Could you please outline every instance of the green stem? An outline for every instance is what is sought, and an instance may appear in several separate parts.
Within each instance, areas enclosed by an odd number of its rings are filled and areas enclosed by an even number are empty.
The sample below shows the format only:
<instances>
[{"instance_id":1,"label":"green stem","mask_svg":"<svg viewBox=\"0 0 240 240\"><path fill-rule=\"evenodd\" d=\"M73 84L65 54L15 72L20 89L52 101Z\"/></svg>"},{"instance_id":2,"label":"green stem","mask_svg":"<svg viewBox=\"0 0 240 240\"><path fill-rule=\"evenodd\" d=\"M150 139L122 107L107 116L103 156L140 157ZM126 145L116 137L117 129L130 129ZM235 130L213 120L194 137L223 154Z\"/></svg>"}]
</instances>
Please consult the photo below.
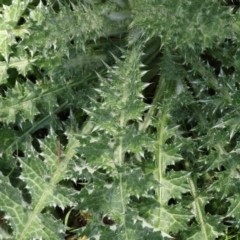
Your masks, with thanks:
<instances>
[{"instance_id":1,"label":"green stem","mask_svg":"<svg viewBox=\"0 0 240 240\"><path fill-rule=\"evenodd\" d=\"M125 230L127 229L126 223L125 220L126 208L124 199L125 191L123 187L123 177L122 173L119 173L119 182L120 196L121 200L120 198L122 209L121 218L121 222L123 223ZM123 166L124 157L123 146L123 140L121 136L119 143L119 145L117 149L117 161L116 159L117 164L121 167ZM120 126L121 128L124 127L124 120L125 120L124 116L124 112L121 112L120 118L119 123L120 121ZM125 232L125 238L126 240L130 239L126 230Z\"/></svg>"},{"instance_id":2,"label":"green stem","mask_svg":"<svg viewBox=\"0 0 240 240\"><path fill-rule=\"evenodd\" d=\"M163 155L162 148L164 144L164 135L165 129L167 122L167 106L166 106L162 109L161 116L161 121L159 121L158 132L158 137L156 151L156 163L157 173L156 180L161 183L163 178L163 174L165 169L163 169L163 162L164 160ZM160 204L161 207L164 204L163 199L164 196L162 196L162 188L159 188L156 190L157 194L157 200ZM158 217L158 228L161 228L161 218L162 220L161 212L161 208L159 208Z\"/></svg>"},{"instance_id":3,"label":"green stem","mask_svg":"<svg viewBox=\"0 0 240 240\"><path fill-rule=\"evenodd\" d=\"M198 198L196 186L193 176L190 176L189 181L191 192L192 195L194 199L193 204L192 202L194 212L199 224L200 224L202 234L203 234L205 240L208 240L208 236L207 231L205 227L204 221L203 214L201 210L201 207L200 202Z\"/></svg>"},{"instance_id":4,"label":"green stem","mask_svg":"<svg viewBox=\"0 0 240 240\"><path fill-rule=\"evenodd\" d=\"M145 131L150 124L156 108L160 100L163 95L165 90L166 90L166 82L164 78L161 78L159 81L157 88L157 90L152 103L151 106L151 107L147 113L144 118L144 122L139 126L139 131Z\"/></svg>"},{"instance_id":5,"label":"green stem","mask_svg":"<svg viewBox=\"0 0 240 240\"><path fill-rule=\"evenodd\" d=\"M31 224L34 219L38 217L39 214L43 209L46 205L46 199L48 199L50 194L51 195L52 195L54 191L54 189L58 182L63 179L64 173L67 167L69 162L71 161L75 154L75 153L74 149L78 147L78 141L72 140L74 141L70 142L65 152L65 157L58 166L51 178L48 185L46 185L46 187L42 193L42 194L38 200L38 201L35 207L34 205L33 211L29 213L28 218L23 230L16 239L23 240L25 239L26 234L29 230L29 227L32 227Z\"/></svg>"}]
</instances>

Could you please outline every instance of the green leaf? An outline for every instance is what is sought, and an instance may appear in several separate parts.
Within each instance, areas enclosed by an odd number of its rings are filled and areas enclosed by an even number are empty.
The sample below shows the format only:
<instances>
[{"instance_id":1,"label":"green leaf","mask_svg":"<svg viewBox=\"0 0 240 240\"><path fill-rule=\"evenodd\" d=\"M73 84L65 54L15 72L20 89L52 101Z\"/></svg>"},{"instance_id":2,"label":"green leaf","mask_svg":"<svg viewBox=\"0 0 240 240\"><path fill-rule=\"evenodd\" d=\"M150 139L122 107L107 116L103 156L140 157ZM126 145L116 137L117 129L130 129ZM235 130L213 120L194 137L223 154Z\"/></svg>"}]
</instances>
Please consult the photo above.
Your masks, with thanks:
<instances>
[{"instance_id":1,"label":"green leaf","mask_svg":"<svg viewBox=\"0 0 240 240\"><path fill-rule=\"evenodd\" d=\"M204 231L200 229L199 228L196 224L193 224L188 231L183 234L183 239L191 240L204 239L215 240L217 236L218 237L224 235L223 232L225 228L221 223L220 225L219 216L213 216L207 215L204 220L205 222L205 227Z\"/></svg>"},{"instance_id":2,"label":"green leaf","mask_svg":"<svg viewBox=\"0 0 240 240\"><path fill-rule=\"evenodd\" d=\"M239 224L240 214L239 215L240 205L238 200L239 198L240 197L238 192L235 192L234 196L232 196L229 198L231 205L228 210L227 216L229 216L233 217L237 219L237 223ZM238 184L238 189L239 187L239 182Z\"/></svg>"},{"instance_id":3,"label":"green leaf","mask_svg":"<svg viewBox=\"0 0 240 240\"><path fill-rule=\"evenodd\" d=\"M190 174L189 172L185 172L181 171L180 172L170 171L172 172L168 172L164 177L161 182L161 190L164 197L164 199L168 200L172 198L181 198L181 194L188 192L190 191L189 185L187 180Z\"/></svg>"},{"instance_id":4,"label":"green leaf","mask_svg":"<svg viewBox=\"0 0 240 240\"><path fill-rule=\"evenodd\" d=\"M175 205L174 207L164 206L157 207L149 210L147 214L147 221L143 218L138 218L143 221L142 222L143 226L147 226L154 229L156 231L161 231L169 237L168 233L176 233L180 231L186 230L188 227L187 223L191 218L192 216L193 215L184 209L179 205Z\"/></svg>"},{"instance_id":5,"label":"green leaf","mask_svg":"<svg viewBox=\"0 0 240 240\"><path fill-rule=\"evenodd\" d=\"M7 63L10 53L12 52L10 46L16 43L16 41L14 37L17 36L23 37L28 31L26 28L17 27L17 23L30 2L32 1L30 0L24 1L24 2L20 0L13 0L11 5L9 6L3 5L4 13L1 19L0 20L0 52L4 57Z\"/></svg>"},{"instance_id":6,"label":"green leaf","mask_svg":"<svg viewBox=\"0 0 240 240\"><path fill-rule=\"evenodd\" d=\"M28 82L24 84L20 84L17 82L14 89L9 89L6 93L6 99L2 99L0 102L1 113L0 114L0 119L4 119L4 121L8 123L13 122L14 122L17 114L21 115L22 117L31 120L29 121L33 121L35 115L39 114L39 112L33 100L34 99L38 97L40 93L39 89L37 89L35 85L28 81Z\"/></svg>"},{"instance_id":7,"label":"green leaf","mask_svg":"<svg viewBox=\"0 0 240 240\"><path fill-rule=\"evenodd\" d=\"M43 161L38 157L38 153L32 149L25 153L26 157L19 159L22 169L22 173L20 177L26 184L26 188L28 189L32 199L30 205L24 202L20 191L10 185L9 181L1 182L0 186L1 204L1 209L5 212L8 217L14 232L14 237L17 239L24 239L37 238L52 239L56 237L62 239L64 235L63 232L64 227L62 223L53 218L53 216L48 214L41 214L43 209L48 206L58 206L63 209L67 207L76 205L74 197L77 193L70 189L68 189L57 184L60 180L64 179L64 172L75 153L75 149L78 145L78 141L71 139L68 144L64 152L65 154L64 158L59 163L59 158L57 150L58 145L56 138L52 133L42 145L43 157L49 155L49 157ZM11 208L9 204L9 203L11 201Z\"/></svg>"},{"instance_id":8,"label":"green leaf","mask_svg":"<svg viewBox=\"0 0 240 240\"><path fill-rule=\"evenodd\" d=\"M0 83L2 84L7 82L8 75L7 72L8 67L6 63L4 62L0 62Z\"/></svg>"},{"instance_id":9,"label":"green leaf","mask_svg":"<svg viewBox=\"0 0 240 240\"><path fill-rule=\"evenodd\" d=\"M232 138L235 133L239 130L240 124L240 117L238 113L234 113L234 112L231 114L229 114L219 121L220 122L213 127L216 128L227 128L229 131L229 135L230 139Z\"/></svg>"}]
</instances>

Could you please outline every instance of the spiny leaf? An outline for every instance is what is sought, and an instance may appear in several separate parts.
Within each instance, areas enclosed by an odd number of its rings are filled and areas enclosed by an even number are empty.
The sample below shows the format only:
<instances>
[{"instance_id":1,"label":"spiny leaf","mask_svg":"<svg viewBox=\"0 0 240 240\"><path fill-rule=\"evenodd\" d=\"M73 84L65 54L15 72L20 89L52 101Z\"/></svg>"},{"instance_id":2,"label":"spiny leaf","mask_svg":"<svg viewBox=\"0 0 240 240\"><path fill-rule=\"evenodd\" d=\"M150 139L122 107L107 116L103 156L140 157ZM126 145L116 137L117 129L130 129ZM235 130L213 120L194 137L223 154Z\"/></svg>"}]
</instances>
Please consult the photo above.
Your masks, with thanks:
<instances>
[{"instance_id":1,"label":"spiny leaf","mask_svg":"<svg viewBox=\"0 0 240 240\"><path fill-rule=\"evenodd\" d=\"M20 192L13 187L7 181L0 183L1 191L1 205L2 209L8 215L14 231L14 236L19 239L39 238L52 239L54 235L61 239L63 236L63 225L49 214L41 214L41 211L48 206L59 206L63 209L68 206L72 206L76 204L74 198L76 192L56 184L64 178L64 171L66 170L68 163L73 157L75 153L75 149L78 145L78 141L71 139L68 144L64 152L67 155L59 162L57 151L57 139L52 133L42 146L43 152L43 157L49 155L48 159L43 161L37 157L38 153L32 149L24 154L27 156L19 160L22 168L22 173L20 177L26 184L26 187L31 195L32 199L30 206L24 202ZM11 207L8 204L11 198L13 196ZM35 231L37 227L39 231Z\"/></svg>"},{"instance_id":2,"label":"spiny leaf","mask_svg":"<svg viewBox=\"0 0 240 240\"><path fill-rule=\"evenodd\" d=\"M173 207L163 206L154 208L149 210L147 220L147 223L145 223L146 220L140 218L143 222L143 224L145 224L149 227L153 228L156 231L161 231L167 235L171 232L172 233L176 233L185 229L186 230L188 226L187 227L187 222L189 221L192 216L190 213L183 209L178 205L177 205Z\"/></svg>"},{"instance_id":3,"label":"spiny leaf","mask_svg":"<svg viewBox=\"0 0 240 240\"><path fill-rule=\"evenodd\" d=\"M168 173L164 177L161 182L161 187L162 193L165 199L168 200L172 198L176 199L177 198L181 198L181 194L188 192L190 189L187 180L190 174L189 172L182 172L184 171L178 172L172 171Z\"/></svg>"},{"instance_id":4,"label":"spiny leaf","mask_svg":"<svg viewBox=\"0 0 240 240\"><path fill-rule=\"evenodd\" d=\"M217 236L218 237L222 235L225 228L221 223L220 225L219 216L211 216L209 215L205 217L205 221L204 221L206 226L204 231L201 229L195 224L192 225L187 232L183 233L183 239L192 240L204 239L205 240L215 240ZM217 222L218 224L215 223Z\"/></svg>"},{"instance_id":5,"label":"spiny leaf","mask_svg":"<svg viewBox=\"0 0 240 240\"><path fill-rule=\"evenodd\" d=\"M4 5L3 7L4 11L2 18L0 20L0 40L1 38L0 45L0 52L4 57L6 61L7 62L8 62L9 54L12 52L10 46L16 43L14 36L19 36L23 37L28 32L26 28L17 27L17 23L30 2L32 1L30 0L24 1L24 2L20 0L13 0L11 5L9 6Z\"/></svg>"},{"instance_id":6,"label":"spiny leaf","mask_svg":"<svg viewBox=\"0 0 240 240\"><path fill-rule=\"evenodd\" d=\"M37 89L35 85L30 82L28 82L24 84L20 84L17 82L14 89L9 89L6 93L6 99L2 99L0 103L1 111L0 119L5 119L6 123L13 122L14 122L17 114L23 115L21 117L31 120L29 121L33 121L34 116L38 114L39 112L36 106L32 100L38 97L40 93L39 89Z\"/></svg>"}]
</instances>

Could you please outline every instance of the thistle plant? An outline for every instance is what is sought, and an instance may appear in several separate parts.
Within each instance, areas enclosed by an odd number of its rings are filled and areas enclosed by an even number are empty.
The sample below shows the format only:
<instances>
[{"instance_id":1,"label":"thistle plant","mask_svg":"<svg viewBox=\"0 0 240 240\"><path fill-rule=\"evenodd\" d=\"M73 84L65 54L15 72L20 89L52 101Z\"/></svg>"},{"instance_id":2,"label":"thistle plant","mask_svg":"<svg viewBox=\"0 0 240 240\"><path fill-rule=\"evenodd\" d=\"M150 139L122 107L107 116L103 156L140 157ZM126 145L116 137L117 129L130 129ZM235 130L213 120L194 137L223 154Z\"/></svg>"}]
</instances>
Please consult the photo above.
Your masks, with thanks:
<instances>
[{"instance_id":1,"label":"thistle plant","mask_svg":"<svg viewBox=\"0 0 240 240\"><path fill-rule=\"evenodd\" d=\"M239 212L240 187L239 176L239 103L239 9L235 1L194 1L182 0L175 2L160 0L83 0L7 1L0 3L0 208L0 239L85 239L116 239L121 240L146 239L160 239L207 240L238 238L240 217Z\"/></svg>"}]
</instances>

